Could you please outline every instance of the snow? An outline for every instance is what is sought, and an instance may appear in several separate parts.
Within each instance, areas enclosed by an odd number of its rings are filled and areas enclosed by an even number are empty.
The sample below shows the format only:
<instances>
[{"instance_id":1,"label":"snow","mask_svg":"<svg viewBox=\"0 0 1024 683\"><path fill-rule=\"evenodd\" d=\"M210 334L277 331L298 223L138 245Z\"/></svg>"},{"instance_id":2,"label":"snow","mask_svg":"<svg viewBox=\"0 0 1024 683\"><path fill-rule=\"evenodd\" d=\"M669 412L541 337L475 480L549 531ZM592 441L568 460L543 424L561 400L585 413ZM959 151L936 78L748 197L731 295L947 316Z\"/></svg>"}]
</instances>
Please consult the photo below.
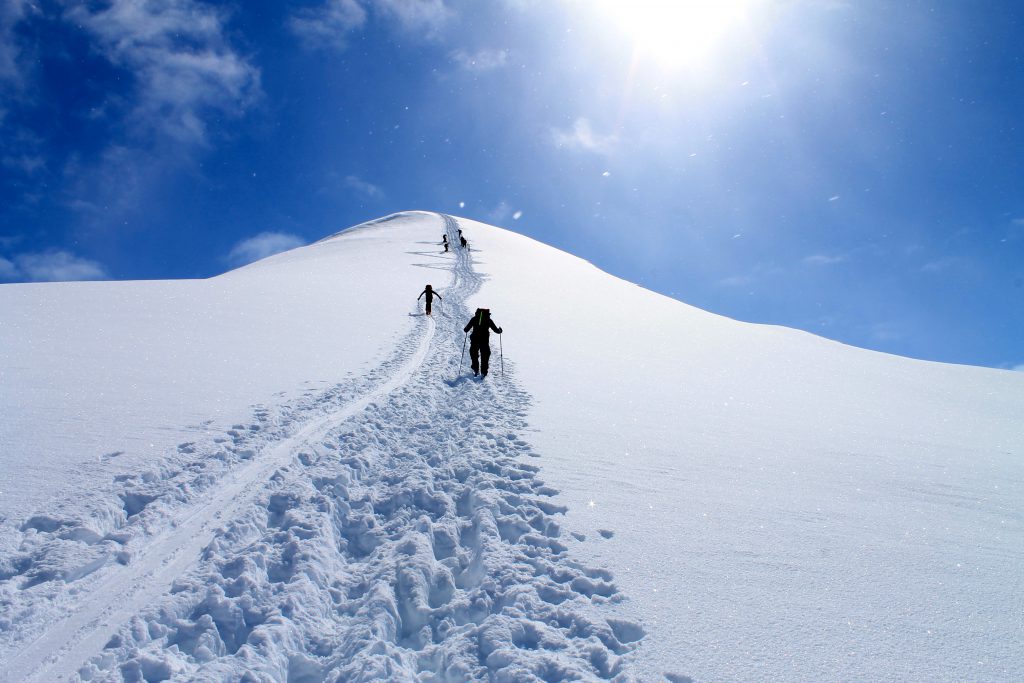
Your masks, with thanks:
<instances>
[{"instance_id":1,"label":"snow","mask_svg":"<svg viewBox=\"0 0 1024 683\"><path fill-rule=\"evenodd\" d=\"M387 281L394 292L422 288L424 273L410 265L421 260L426 234L412 215L388 221L388 231L356 230L318 244L284 253L208 280L18 284L0 286L0 380L5 388L0 394L0 450L13 455L0 475L0 518L17 518L24 510L44 507L46 497L59 493L53 482L70 482L68 467L74 467L75 485L87 490L125 469L136 470L181 442L220 432L251 416L253 404L279 403L279 391L289 396L342 381L350 373L364 372L384 359L391 341L412 329L409 304L403 296L380 296L373 283Z\"/></svg>"},{"instance_id":2,"label":"snow","mask_svg":"<svg viewBox=\"0 0 1024 683\"><path fill-rule=\"evenodd\" d=\"M615 279L582 261L515 234L463 220L464 230L473 235L475 262L490 284L469 305L489 306L504 331L505 352L515 360L516 378L536 399L528 417L547 480L570 509L564 528L587 539L569 543L570 551L611 572L650 632L636 670L649 681L665 673L702 680L1019 680L1024 676L1024 656L1017 645L1024 632L1024 551L1023 382L1011 372L923 362L856 349L794 330L747 324L712 315Z\"/></svg>"},{"instance_id":3,"label":"snow","mask_svg":"<svg viewBox=\"0 0 1024 683\"><path fill-rule=\"evenodd\" d=\"M0 285L0 530L0 680L565 680L1020 680L1023 676L1024 471L1022 467L1024 379L1019 373L921 362L856 349L790 329L741 323L710 314L611 277L586 262L513 233L464 219L412 211L387 217L205 281ZM476 306L488 307L505 334L492 336L491 376L482 381L468 377L461 328ZM428 319L414 300L427 281L445 298ZM441 232L454 244L461 227L473 249L442 253Z\"/></svg>"}]
</instances>

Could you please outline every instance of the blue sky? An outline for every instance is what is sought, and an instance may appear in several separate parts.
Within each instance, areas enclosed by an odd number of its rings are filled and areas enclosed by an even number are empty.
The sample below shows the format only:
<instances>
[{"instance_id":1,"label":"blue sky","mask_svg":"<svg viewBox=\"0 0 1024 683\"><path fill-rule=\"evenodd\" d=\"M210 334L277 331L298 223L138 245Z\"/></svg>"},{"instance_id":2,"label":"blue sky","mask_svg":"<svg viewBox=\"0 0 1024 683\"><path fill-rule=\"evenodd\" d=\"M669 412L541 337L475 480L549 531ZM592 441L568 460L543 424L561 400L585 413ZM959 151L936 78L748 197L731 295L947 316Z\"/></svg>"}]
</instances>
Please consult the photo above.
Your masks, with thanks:
<instances>
[{"instance_id":1,"label":"blue sky","mask_svg":"<svg viewBox=\"0 0 1024 683\"><path fill-rule=\"evenodd\" d=\"M0 6L0 281L208 277L267 253L309 242L346 226L403 209L442 210L508 227L574 253L619 276L715 312L746 320L798 327L851 344L926 359L1012 368L1024 365L1024 125L1023 6L1015 2L938 2L883 0L729 0L727 13L709 11L707 3L606 0L353 0L211 3L195 0L7 1Z\"/></svg>"}]
</instances>

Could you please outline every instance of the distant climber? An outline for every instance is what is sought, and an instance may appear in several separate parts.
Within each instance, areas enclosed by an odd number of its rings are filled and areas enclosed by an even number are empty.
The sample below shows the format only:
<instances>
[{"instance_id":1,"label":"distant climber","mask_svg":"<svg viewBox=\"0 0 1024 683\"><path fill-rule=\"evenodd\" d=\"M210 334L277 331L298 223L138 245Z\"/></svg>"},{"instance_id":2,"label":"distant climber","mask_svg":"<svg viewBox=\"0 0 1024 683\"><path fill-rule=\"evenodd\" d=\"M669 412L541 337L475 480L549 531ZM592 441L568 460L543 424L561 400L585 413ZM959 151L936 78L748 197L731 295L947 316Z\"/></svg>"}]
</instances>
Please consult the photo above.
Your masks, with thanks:
<instances>
[{"instance_id":1,"label":"distant climber","mask_svg":"<svg viewBox=\"0 0 1024 683\"><path fill-rule=\"evenodd\" d=\"M443 239L444 251L448 253L449 247L449 246L447 234L443 234Z\"/></svg>"},{"instance_id":2,"label":"distant climber","mask_svg":"<svg viewBox=\"0 0 1024 683\"><path fill-rule=\"evenodd\" d=\"M432 285L427 284L424 290L417 299L417 301L425 295L426 295L425 306L425 311L426 315L431 315L432 297L437 296L439 300L443 300L440 294L432 290Z\"/></svg>"},{"instance_id":3,"label":"distant climber","mask_svg":"<svg viewBox=\"0 0 1024 683\"><path fill-rule=\"evenodd\" d=\"M460 234L460 243L462 248L467 248L468 250L468 242L465 237Z\"/></svg>"},{"instance_id":4,"label":"distant climber","mask_svg":"<svg viewBox=\"0 0 1024 683\"><path fill-rule=\"evenodd\" d=\"M490 330L502 335L502 328L496 326L491 318L489 309L478 308L465 327L464 332L468 333L472 330L470 338L470 346L471 366L475 375L479 374L486 378L488 371L490 353L489 338Z\"/></svg>"}]
</instances>

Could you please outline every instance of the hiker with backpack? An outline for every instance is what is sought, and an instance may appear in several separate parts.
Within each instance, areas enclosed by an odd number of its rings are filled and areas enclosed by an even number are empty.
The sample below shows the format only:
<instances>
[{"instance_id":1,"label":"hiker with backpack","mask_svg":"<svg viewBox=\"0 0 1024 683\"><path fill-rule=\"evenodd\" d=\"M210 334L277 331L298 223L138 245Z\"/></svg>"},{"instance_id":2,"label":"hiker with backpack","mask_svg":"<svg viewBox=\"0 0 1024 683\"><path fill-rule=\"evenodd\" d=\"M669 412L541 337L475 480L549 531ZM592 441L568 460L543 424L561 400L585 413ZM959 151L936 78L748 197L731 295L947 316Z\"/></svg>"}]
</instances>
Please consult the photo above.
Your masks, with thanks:
<instances>
[{"instance_id":1,"label":"hiker with backpack","mask_svg":"<svg viewBox=\"0 0 1024 683\"><path fill-rule=\"evenodd\" d=\"M463 330L470 335L470 347L471 365L475 376L479 374L484 377L487 375L490 355L489 336L491 329L498 334L502 334L502 328L496 326L490 316L490 309L478 308Z\"/></svg>"},{"instance_id":2,"label":"hiker with backpack","mask_svg":"<svg viewBox=\"0 0 1024 683\"><path fill-rule=\"evenodd\" d=\"M431 315L432 297L437 296L439 300L443 300L440 294L432 290L432 285L427 284L424 290L417 299L417 301L425 295L426 295L425 306L425 311L426 315Z\"/></svg>"},{"instance_id":3,"label":"hiker with backpack","mask_svg":"<svg viewBox=\"0 0 1024 683\"><path fill-rule=\"evenodd\" d=\"M444 251L448 253L449 247L449 246L447 234L443 234L443 241Z\"/></svg>"}]
</instances>

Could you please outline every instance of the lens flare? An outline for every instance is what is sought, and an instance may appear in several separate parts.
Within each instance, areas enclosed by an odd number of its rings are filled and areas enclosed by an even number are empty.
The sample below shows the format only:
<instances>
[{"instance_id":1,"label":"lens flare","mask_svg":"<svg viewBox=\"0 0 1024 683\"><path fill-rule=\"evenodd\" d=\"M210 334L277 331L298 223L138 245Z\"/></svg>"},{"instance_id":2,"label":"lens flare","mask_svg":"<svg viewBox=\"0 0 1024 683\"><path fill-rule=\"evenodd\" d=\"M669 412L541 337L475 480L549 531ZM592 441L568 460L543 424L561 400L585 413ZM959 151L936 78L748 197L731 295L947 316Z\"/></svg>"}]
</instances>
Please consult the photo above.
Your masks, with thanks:
<instances>
[{"instance_id":1,"label":"lens flare","mask_svg":"<svg viewBox=\"0 0 1024 683\"><path fill-rule=\"evenodd\" d=\"M594 7L611 22L629 35L634 41L637 53L644 55L665 66L674 67L697 67L719 45L729 32L739 27L749 16L756 0L594 0Z\"/></svg>"}]
</instances>

